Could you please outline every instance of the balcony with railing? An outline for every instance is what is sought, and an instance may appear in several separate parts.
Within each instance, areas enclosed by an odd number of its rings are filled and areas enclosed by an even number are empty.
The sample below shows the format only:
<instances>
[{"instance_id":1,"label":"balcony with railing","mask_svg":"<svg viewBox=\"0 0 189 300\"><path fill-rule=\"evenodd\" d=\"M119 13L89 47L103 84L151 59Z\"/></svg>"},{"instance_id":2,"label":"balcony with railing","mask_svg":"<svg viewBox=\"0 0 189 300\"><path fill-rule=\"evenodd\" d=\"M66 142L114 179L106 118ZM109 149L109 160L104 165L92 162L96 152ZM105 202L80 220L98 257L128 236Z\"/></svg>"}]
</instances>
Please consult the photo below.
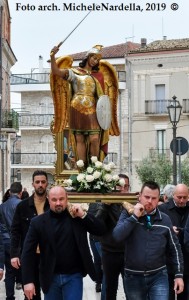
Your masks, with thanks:
<instances>
[{"instance_id":1,"label":"balcony with railing","mask_svg":"<svg viewBox=\"0 0 189 300\"><path fill-rule=\"evenodd\" d=\"M50 79L49 77L49 73L45 72L47 73L37 73L19 74L12 74L10 80L10 84L12 85L29 84L40 84L49 83Z\"/></svg>"},{"instance_id":2,"label":"balcony with railing","mask_svg":"<svg viewBox=\"0 0 189 300\"><path fill-rule=\"evenodd\" d=\"M43 165L54 165L56 161L57 156L56 153L11 153L11 164L13 165L17 165L20 167L23 165L31 165L33 166L42 164Z\"/></svg>"},{"instance_id":3,"label":"balcony with railing","mask_svg":"<svg viewBox=\"0 0 189 300\"><path fill-rule=\"evenodd\" d=\"M150 158L154 158L158 156L163 156L168 158L169 159L170 157L170 153L171 155L170 149L164 149L166 148L161 149L155 148L150 148L149 151L149 156Z\"/></svg>"},{"instance_id":4,"label":"balcony with railing","mask_svg":"<svg viewBox=\"0 0 189 300\"><path fill-rule=\"evenodd\" d=\"M168 114L167 106L170 105L170 104L172 100L169 100L164 99L160 100L145 100L145 114L149 114L154 115L154 114L158 115L163 114Z\"/></svg>"},{"instance_id":5,"label":"balcony with railing","mask_svg":"<svg viewBox=\"0 0 189 300\"><path fill-rule=\"evenodd\" d=\"M12 74L10 80L10 84L12 85L29 84L40 84L49 83L50 81L50 72L45 72L47 73L36 73L18 74ZM126 82L126 72L124 71L117 71L118 81L121 82Z\"/></svg>"},{"instance_id":6,"label":"balcony with railing","mask_svg":"<svg viewBox=\"0 0 189 300\"><path fill-rule=\"evenodd\" d=\"M6 128L6 131L13 131L15 132L19 130L19 116L17 112L12 109L8 110L4 109L1 112L1 129L3 132Z\"/></svg>"},{"instance_id":7,"label":"balcony with railing","mask_svg":"<svg viewBox=\"0 0 189 300\"><path fill-rule=\"evenodd\" d=\"M182 104L182 113L189 114L189 99L183 99Z\"/></svg>"},{"instance_id":8,"label":"balcony with railing","mask_svg":"<svg viewBox=\"0 0 189 300\"><path fill-rule=\"evenodd\" d=\"M169 106L171 104L173 100L169 99L170 100L163 99L161 100L145 100L145 114L152 115L167 115L168 113L167 106ZM182 106L182 113L189 114L189 99L182 99L180 102L180 103Z\"/></svg>"},{"instance_id":9,"label":"balcony with railing","mask_svg":"<svg viewBox=\"0 0 189 300\"><path fill-rule=\"evenodd\" d=\"M26 113L22 113L20 114L19 115L19 126L22 127L26 127L30 126L35 127L33 126L46 127L50 127L51 122L53 119L54 114L36 114Z\"/></svg>"}]
</instances>

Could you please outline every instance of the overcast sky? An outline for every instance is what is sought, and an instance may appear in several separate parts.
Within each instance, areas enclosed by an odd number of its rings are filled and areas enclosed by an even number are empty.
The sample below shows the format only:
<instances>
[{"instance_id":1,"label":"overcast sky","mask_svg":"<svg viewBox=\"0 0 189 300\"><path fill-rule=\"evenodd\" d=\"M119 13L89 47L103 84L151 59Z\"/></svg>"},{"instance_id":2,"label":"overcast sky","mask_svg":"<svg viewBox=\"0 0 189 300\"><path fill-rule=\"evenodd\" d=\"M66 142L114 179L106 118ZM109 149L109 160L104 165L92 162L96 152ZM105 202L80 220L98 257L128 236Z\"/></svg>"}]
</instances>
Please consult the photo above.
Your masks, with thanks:
<instances>
[{"instance_id":1,"label":"overcast sky","mask_svg":"<svg viewBox=\"0 0 189 300\"><path fill-rule=\"evenodd\" d=\"M157 2L138 0L138 2L131 2L119 0L103 1L95 0L79 1L71 2L59 0L34 0L28 1L20 0L9 0L10 13L12 18L11 41L11 45L14 53L18 61L12 69L12 73L30 73L31 69L38 67L38 58L40 54L44 60L44 67L49 67L46 62L49 58L49 54L52 47L66 38L75 27L87 14L90 10L76 10L68 11L62 9L72 5L72 9L78 5L80 9L82 5L93 6L93 10L70 36L60 48L60 55L69 54L89 50L94 44L100 44L107 46L123 43L127 40L139 43L141 38L147 38L148 43L161 39L167 35L167 39L182 38L189 38L189 0L177 0L177 2L166 0L163 2ZM111 10L116 4L120 9L128 5L131 10ZM40 11L39 8L46 5L51 10ZM144 11L136 11L139 8ZM29 2L30 7L26 7ZM103 2L106 6L101 6ZM99 6L102 10L98 10ZM153 3L156 3L155 7Z\"/></svg>"}]
</instances>

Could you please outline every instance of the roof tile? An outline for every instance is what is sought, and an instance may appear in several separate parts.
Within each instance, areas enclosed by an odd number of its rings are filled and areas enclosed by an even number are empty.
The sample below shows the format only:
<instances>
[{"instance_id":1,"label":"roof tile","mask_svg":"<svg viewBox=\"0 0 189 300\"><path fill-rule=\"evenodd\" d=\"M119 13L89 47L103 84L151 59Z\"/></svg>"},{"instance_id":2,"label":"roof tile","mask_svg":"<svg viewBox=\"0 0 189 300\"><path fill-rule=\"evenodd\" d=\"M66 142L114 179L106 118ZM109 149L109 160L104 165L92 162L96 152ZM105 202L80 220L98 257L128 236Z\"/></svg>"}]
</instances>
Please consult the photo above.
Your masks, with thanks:
<instances>
[{"instance_id":1,"label":"roof tile","mask_svg":"<svg viewBox=\"0 0 189 300\"><path fill-rule=\"evenodd\" d=\"M140 44L136 43L129 42L125 43L115 45L102 48L102 57L105 58L120 58L124 57L126 53L134 49L136 49L140 47ZM87 51L78 53L73 54L69 54L73 57L74 60L79 60L84 58L87 52Z\"/></svg>"},{"instance_id":2,"label":"roof tile","mask_svg":"<svg viewBox=\"0 0 189 300\"><path fill-rule=\"evenodd\" d=\"M154 52L165 51L176 50L180 50L189 49L189 39L187 38L183 38L183 39L159 40L154 41L144 47L141 47L137 49L130 49L132 50L128 52L130 53L134 53L143 52L141 53L148 52Z\"/></svg>"}]
</instances>

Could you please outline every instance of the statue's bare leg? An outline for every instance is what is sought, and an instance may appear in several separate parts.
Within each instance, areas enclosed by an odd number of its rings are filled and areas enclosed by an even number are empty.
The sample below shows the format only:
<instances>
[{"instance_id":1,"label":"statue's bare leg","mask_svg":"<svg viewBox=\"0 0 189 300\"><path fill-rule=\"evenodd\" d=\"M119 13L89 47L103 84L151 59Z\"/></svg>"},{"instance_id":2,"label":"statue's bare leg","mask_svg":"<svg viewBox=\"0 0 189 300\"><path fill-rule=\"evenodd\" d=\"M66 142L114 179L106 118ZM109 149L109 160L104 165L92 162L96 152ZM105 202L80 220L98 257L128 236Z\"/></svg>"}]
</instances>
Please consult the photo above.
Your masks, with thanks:
<instances>
[{"instance_id":1,"label":"statue's bare leg","mask_svg":"<svg viewBox=\"0 0 189 300\"><path fill-rule=\"evenodd\" d=\"M81 134L76 134L75 137L76 141L77 155L79 160L83 160L85 163L87 160L87 152L86 147L85 136Z\"/></svg>"},{"instance_id":2,"label":"statue's bare leg","mask_svg":"<svg viewBox=\"0 0 189 300\"><path fill-rule=\"evenodd\" d=\"M100 137L98 133L90 135L89 136L89 144L90 158L91 156L95 156L99 157L99 153L100 141Z\"/></svg>"}]
</instances>

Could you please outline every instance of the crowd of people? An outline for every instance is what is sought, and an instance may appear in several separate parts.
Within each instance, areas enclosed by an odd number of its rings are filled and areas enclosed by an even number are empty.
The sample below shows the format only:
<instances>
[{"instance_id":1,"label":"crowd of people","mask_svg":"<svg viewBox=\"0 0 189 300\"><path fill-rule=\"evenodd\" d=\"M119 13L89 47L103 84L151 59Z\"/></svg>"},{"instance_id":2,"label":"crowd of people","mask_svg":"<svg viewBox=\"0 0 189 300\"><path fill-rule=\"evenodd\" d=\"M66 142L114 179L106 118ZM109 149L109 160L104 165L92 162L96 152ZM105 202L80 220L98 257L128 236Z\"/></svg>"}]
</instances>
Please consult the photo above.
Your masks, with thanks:
<instances>
[{"instance_id":1,"label":"crowd of people","mask_svg":"<svg viewBox=\"0 0 189 300\"><path fill-rule=\"evenodd\" d=\"M138 196L138 200L131 210L127 210L122 203L90 203L87 211L79 204L69 204L66 190L60 186L55 186L48 189L48 177L46 172L42 170L36 170L32 176L32 185L34 190L31 196L27 195L25 199L22 199L23 188L21 183L14 181L3 198L0 207L0 281L3 277L5 282L6 300L15 300L15 288L19 286L23 289L25 300L42 300L42 291L46 300L83 300L83 278L88 274L95 283L94 292L101 293L101 300L116 300L117 296L119 277L121 276L126 300L174 300L176 294L177 300L184 300L189 299L189 261L188 257L189 249L189 190L185 184L167 185L164 189L163 203L160 203L160 187L156 182L150 181L144 183ZM126 184L120 191L124 195L130 192L129 177L124 174L119 174L119 178L124 178Z\"/></svg>"},{"instance_id":2,"label":"crowd of people","mask_svg":"<svg viewBox=\"0 0 189 300\"><path fill-rule=\"evenodd\" d=\"M144 182L139 193L137 203L130 208L122 203L90 203L87 211L82 204L69 203L67 193L63 186L55 185L49 189L47 172L37 169L32 175L33 194L29 196L27 189L22 187L21 183L13 182L3 197L0 207L0 279L5 279L6 300L15 300L15 287L23 289L25 300L41 300L43 291L44 300L83 300L83 279L87 274L96 283L94 292L101 293L101 300L116 300L117 296L119 277L121 276L126 300L189 300L189 190L187 186L181 183L175 186L170 184L164 187L162 195L158 183L151 181ZM88 51L78 67L72 67L72 58L64 57L56 60L55 56L59 50L58 46L51 49L51 87L55 109L55 116L53 126L54 133L61 132L67 127L68 118L71 138L70 146L75 158L82 160L87 167L90 156L95 156L102 162L108 150L109 135L119 135L119 127L117 121L117 109L118 82L111 65L102 60L101 45L97 45ZM125 185L117 188L123 196L130 192L129 177L125 174L118 175L125 180ZM96 108L96 104L101 99L110 102L111 112L107 105L99 113ZM69 148L65 137L63 143L64 155L64 163L67 162ZM103 114L105 122L100 123L99 116ZM67 164L67 169L72 168Z\"/></svg>"}]
</instances>

